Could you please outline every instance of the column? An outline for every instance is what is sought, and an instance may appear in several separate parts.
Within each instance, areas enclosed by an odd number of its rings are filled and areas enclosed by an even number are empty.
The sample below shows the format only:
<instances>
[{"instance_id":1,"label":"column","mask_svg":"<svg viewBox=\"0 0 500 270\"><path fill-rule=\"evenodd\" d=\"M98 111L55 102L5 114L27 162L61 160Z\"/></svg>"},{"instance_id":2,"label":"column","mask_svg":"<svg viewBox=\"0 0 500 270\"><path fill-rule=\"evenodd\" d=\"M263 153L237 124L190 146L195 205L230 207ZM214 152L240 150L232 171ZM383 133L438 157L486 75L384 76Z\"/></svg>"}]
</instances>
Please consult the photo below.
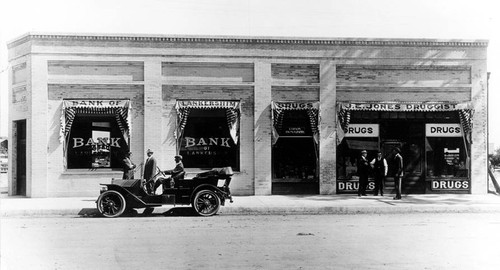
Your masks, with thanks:
<instances>
[{"instance_id":1,"label":"column","mask_svg":"<svg viewBox=\"0 0 500 270\"><path fill-rule=\"evenodd\" d=\"M144 162L146 156L145 152L148 148L154 151L154 155L159 165L164 163L162 161L164 158L161 150L162 138L162 70L162 64L161 59L147 59L144 63L144 142L142 154Z\"/></svg>"},{"instance_id":2,"label":"column","mask_svg":"<svg viewBox=\"0 0 500 270\"><path fill-rule=\"evenodd\" d=\"M271 133L271 112L270 105L272 100L271 85L272 80L271 75L271 64L266 62L255 62L255 77L254 100L254 140L255 144L254 151L254 161L255 167L254 171L255 179L255 195L270 195L272 186Z\"/></svg>"},{"instance_id":3,"label":"column","mask_svg":"<svg viewBox=\"0 0 500 270\"><path fill-rule=\"evenodd\" d=\"M320 194L336 194L336 118L336 67L333 61L325 61L320 64L320 144L319 157L320 155L319 168L319 176Z\"/></svg>"},{"instance_id":4,"label":"column","mask_svg":"<svg viewBox=\"0 0 500 270\"><path fill-rule=\"evenodd\" d=\"M487 71L486 64L479 65L473 65L471 70L472 80L472 102L474 107L471 150L471 194L487 194L488 190L488 174L487 170L488 166L487 149L487 134L487 119L488 121L487 112ZM485 61L481 61L483 64Z\"/></svg>"},{"instance_id":5,"label":"column","mask_svg":"<svg viewBox=\"0 0 500 270\"><path fill-rule=\"evenodd\" d=\"M26 163L26 193L27 197L47 197L48 188L47 169L48 165L47 148L49 143L47 114L48 106L48 62L46 58L32 55L28 60L27 66L31 74L28 78L28 88L29 116L26 125L26 154L27 158Z\"/></svg>"}]
</instances>

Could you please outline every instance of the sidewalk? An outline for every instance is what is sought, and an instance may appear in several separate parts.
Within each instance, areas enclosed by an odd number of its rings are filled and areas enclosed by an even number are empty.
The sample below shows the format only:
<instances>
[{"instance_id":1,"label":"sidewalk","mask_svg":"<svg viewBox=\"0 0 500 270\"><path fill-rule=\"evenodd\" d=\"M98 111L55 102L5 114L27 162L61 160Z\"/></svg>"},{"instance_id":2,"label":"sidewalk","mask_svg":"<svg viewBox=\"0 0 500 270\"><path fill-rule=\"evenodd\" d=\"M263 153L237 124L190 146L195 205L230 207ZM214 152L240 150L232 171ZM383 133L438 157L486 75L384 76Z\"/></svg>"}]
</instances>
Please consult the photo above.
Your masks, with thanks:
<instances>
[{"instance_id":1,"label":"sidewalk","mask_svg":"<svg viewBox=\"0 0 500 270\"><path fill-rule=\"evenodd\" d=\"M413 195L403 196L402 200L392 200L392 196L374 196L358 197L354 195L327 195L295 196L291 195L283 196L274 195L270 196L234 196L234 204L226 201L226 205L220 208L219 215L266 215L277 214L281 215L292 214L379 214L402 213L444 213L475 212L479 213L500 212L500 196L491 194L478 195L433 194L435 195ZM0 217L45 216L59 216L63 215L84 216L98 216L95 202L97 198L89 197L55 198L39 198L9 197L5 193L0 196ZM166 213L175 206L169 205L155 208L154 213ZM175 207L185 208L190 206L179 205ZM137 211L141 213L142 209Z\"/></svg>"}]
</instances>

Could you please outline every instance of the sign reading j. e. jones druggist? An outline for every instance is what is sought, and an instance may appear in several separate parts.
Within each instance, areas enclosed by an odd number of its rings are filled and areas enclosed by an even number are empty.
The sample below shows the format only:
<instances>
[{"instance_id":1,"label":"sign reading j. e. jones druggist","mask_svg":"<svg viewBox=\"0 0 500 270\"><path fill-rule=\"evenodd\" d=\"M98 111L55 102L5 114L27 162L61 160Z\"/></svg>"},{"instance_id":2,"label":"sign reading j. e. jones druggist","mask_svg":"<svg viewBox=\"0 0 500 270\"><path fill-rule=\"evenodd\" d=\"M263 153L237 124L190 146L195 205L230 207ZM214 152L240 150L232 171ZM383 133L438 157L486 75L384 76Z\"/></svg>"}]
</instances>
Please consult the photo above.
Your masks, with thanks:
<instances>
[{"instance_id":1,"label":"sign reading j. e. jones druggist","mask_svg":"<svg viewBox=\"0 0 500 270\"><path fill-rule=\"evenodd\" d=\"M379 125L377 124L350 124L347 129L347 132L345 133L345 137L378 137L379 135Z\"/></svg>"},{"instance_id":2,"label":"sign reading j. e. jones druggist","mask_svg":"<svg viewBox=\"0 0 500 270\"><path fill-rule=\"evenodd\" d=\"M429 137L459 137L463 136L462 129L460 125L461 124L426 124L426 136Z\"/></svg>"}]
</instances>

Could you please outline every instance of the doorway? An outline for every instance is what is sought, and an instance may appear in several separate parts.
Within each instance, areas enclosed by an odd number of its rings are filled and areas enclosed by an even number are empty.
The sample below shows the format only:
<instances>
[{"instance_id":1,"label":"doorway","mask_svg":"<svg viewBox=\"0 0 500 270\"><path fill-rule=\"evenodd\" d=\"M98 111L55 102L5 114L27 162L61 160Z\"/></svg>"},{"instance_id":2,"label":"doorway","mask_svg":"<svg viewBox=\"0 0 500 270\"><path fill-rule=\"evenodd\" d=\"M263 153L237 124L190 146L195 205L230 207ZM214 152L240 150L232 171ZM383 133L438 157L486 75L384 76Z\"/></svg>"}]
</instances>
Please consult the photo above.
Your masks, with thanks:
<instances>
[{"instance_id":1,"label":"doorway","mask_svg":"<svg viewBox=\"0 0 500 270\"><path fill-rule=\"evenodd\" d=\"M13 189L13 195L17 195L26 196L26 133L26 120L19 120L14 122L14 140L15 144L13 149L13 153L15 162L15 172L13 175L15 179Z\"/></svg>"},{"instance_id":2,"label":"doorway","mask_svg":"<svg viewBox=\"0 0 500 270\"><path fill-rule=\"evenodd\" d=\"M423 147L422 143L424 135L424 125L422 122L398 121L387 121L381 124L381 149L388 163L389 169L385 187L389 193L394 190L394 173L393 168L395 167L393 163L394 159L393 148L398 147L401 151L401 155L403 158L404 171L402 191L403 194L421 194L425 193L425 175L423 172L424 162Z\"/></svg>"}]
</instances>

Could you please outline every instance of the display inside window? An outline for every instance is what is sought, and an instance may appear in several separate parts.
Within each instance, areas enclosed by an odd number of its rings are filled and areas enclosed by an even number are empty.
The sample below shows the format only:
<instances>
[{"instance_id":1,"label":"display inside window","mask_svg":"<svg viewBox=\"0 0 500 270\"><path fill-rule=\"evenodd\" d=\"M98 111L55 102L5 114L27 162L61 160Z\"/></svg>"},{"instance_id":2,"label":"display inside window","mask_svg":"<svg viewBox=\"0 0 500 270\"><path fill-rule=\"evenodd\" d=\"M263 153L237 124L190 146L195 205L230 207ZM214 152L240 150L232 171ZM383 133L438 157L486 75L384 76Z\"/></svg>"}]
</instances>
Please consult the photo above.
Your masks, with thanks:
<instances>
[{"instance_id":1,"label":"display inside window","mask_svg":"<svg viewBox=\"0 0 500 270\"><path fill-rule=\"evenodd\" d=\"M76 115L71 129L67 147L67 165L68 169L85 168L121 168L124 153L128 151L128 147L116 122L115 117L108 116Z\"/></svg>"},{"instance_id":2,"label":"display inside window","mask_svg":"<svg viewBox=\"0 0 500 270\"><path fill-rule=\"evenodd\" d=\"M377 152L379 148L378 146L379 144L378 137L364 138L348 137L350 138L344 138L340 145L338 146L337 151L337 179L349 180L353 179L354 180L359 179L357 172L357 167L356 165L358 160L361 156L361 150L367 150L368 154L367 159L371 160L376 157Z\"/></svg>"},{"instance_id":3,"label":"display inside window","mask_svg":"<svg viewBox=\"0 0 500 270\"><path fill-rule=\"evenodd\" d=\"M468 177L468 162L463 139L459 137L454 138L444 137L438 137L434 138L426 138L426 149L427 171L427 177L439 177L443 178L456 177Z\"/></svg>"},{"instance_id":4,"label":"display inside window","mask_svg":"<svg viewBox=\"0 0 500 270\"><path fill-rule=\"evenodd\" d=\"M231 136L227 118L226 109L191 109L186 124L180 144L180 149L179 153L183 156L183 163L186 168L200 168L204 169L231 166L234 170L239 171L239 144L235 143Z\"/></svg>"},{"instance_id":5,"label":"display inside window","mask_svg":"<svg viewBox=\"0 0 500 270\"><path fill-rule=\"evenodd\" d=\"M312 136L308 138L280 138L274 146L273 149L273 182L315 182L317 179L315 145Z\"/></svg>"}]
</instances>

